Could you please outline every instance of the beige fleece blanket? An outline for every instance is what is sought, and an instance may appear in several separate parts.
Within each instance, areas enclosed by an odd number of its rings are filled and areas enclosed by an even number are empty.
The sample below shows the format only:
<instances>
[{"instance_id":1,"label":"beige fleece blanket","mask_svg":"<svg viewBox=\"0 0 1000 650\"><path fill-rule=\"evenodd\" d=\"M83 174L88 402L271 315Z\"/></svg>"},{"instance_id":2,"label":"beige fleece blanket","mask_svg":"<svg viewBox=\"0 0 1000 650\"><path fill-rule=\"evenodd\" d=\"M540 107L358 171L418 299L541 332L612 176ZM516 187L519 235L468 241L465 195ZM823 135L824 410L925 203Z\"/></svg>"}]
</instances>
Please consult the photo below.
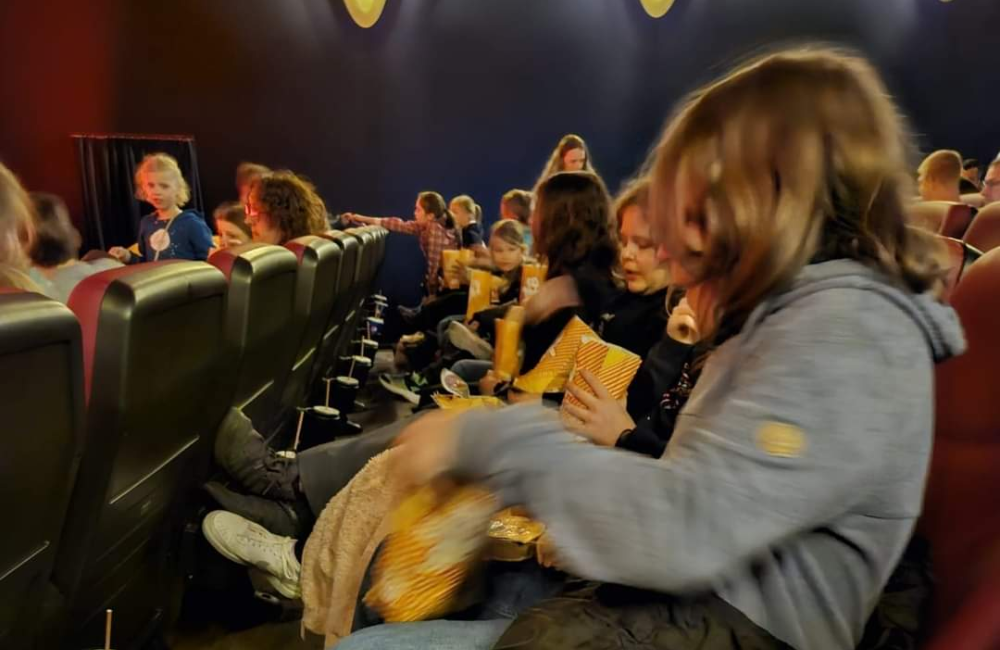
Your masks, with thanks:
<instances>
[{"instance_id":1,"label":"beige fleece blanket","mask_svg":"<svg viewBox=\"0 0 1000 650\"><path fill-rule=\"evenodd\" d=\"M312 633L325 636L327 649L350 633L362 579L375 551L389 531L389 513L403 498L403 489L399 481L394 479L389 468L395 448L373 457L354 478L324 508L304 548L302 562L301 585L304 608L303 626Z\"/></svg>"}]
</instances>

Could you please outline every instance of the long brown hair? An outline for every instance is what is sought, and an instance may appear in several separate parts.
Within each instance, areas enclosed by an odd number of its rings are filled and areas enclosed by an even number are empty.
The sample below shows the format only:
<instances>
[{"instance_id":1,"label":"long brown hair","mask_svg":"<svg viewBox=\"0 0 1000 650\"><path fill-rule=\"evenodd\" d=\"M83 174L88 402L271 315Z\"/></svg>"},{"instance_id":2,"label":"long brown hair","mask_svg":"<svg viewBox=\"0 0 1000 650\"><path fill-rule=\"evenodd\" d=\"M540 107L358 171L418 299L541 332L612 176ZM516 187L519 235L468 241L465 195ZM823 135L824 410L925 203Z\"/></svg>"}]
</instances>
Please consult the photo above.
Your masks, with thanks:
<instances>
[{"instance_id":1,"label":"long brown hair","mask_svg":"<svg viewBox=\"0 0 1000 650\"><path fill-rule=\"evenodd\" d=\"M426 213L431 214L436 221L449 230L455 229L456 225L454 218L450 211L446 202L440 193L431 191L424 191L419 193L418 198L420 205Z\"/></svg>"},{"instance_id":2,"label":"long brown hair","mask_svg":"<svg viewBox=\"0 0 1000 650\"><path fill-rule=\"evenodd\" d=\"M594 172L589 149L585 141L581 136L574 134L566 134L560 140L552 152L541 175L537 181L536 186L550 176L559 172L566 171L564 165L564 158L567 153L575 149L579 149L583 150L585 157L584 167L582 171L587 171Z\"/></svg>"},{"instance_id":3,"label":"long brown hair","mask_svg":"<svg viewBox=\"0 0 1000 650\"><path fill-rule=\"evenodd\" d=\"M560 172L551 176L540 184L536 192L533 222L538 225L534 244L536 253L548 262L550 278L565 275L585 264L611 272L617 267L619 256L618 234L611 208L610 198L603 182L596 174L589 172Z\"/></svg>"},{"instance_id":4,"label":"long brown hair","mask_svg":"<svg viewBox=\"0 0 1000 650\"><path fill-rule=\"evenodd\" d=\"M724 315L728 322L740 323L767 294L789 286L796 274L811 261L845 258L861 261L912 292L926 292L941 277L943 266L937 252L941 248L934 239L906 227L904 205L914 192L909 162L913 153L902 119L874 68L860 57L829 49L798 49L769 55L743 66L717 82L693 94L668 125L654 153L650 171L651 220L664 247L702 284L712 303L708 322L700 325L710 330ZM698 224L704 232L704 250L690 250L681 239L681 223Z\"/></svg>"}]
</instances>

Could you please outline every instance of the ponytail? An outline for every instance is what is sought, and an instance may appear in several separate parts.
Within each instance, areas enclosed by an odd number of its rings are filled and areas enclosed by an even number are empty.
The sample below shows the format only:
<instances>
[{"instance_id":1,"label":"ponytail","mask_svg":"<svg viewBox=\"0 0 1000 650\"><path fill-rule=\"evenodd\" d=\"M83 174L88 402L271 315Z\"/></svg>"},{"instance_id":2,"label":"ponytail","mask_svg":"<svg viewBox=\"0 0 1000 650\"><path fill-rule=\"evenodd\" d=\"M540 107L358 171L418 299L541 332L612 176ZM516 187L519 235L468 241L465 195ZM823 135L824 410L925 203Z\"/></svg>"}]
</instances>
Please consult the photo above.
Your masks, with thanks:
<instances>
[{"instance_id":1,"label":"ponytail","mask_svg":"<svg viewBox=\"0 0 1000 650\"><path fill-rule=\"evenodd\" d=\"M481 207L477 202L474 206L473 212L476 223L482 224L483 212Z\"/></svg>"}]
</instances>

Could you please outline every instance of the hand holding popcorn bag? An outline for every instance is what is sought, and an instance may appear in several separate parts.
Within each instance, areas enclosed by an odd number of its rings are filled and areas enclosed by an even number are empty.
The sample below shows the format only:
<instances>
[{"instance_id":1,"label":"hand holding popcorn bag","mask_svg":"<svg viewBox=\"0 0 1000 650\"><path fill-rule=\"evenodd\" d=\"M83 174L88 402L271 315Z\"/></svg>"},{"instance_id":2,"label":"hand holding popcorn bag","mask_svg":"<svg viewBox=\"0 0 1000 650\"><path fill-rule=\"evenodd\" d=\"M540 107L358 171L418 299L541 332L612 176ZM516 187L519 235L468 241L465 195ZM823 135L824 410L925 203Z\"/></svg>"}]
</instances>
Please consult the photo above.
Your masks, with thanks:
<instances>
[{"instance_id":1,"label":"hand holding popcorn bag","mask_svg":"<svg viewBox=\"0 0 1000 650\"><path fill-rule=\"evenodd\" d=\"M598 340L597 334L578 317L574 317L532 370L516 379L513 384L515 388L527 393L537 394L562 392L574 366L577 352L585 336Z\"/></svg>"},{"instance_id":2,"label":"hand holding popcorn bag","mask_svg":"<svg viewBox=\"0 0 1000 650\"><path fill-rule=\"evenodd\" d=\"M582 370L588 370L596 377L614 399L621 400L627 396L628 388L642 363L641 357L623 348L607 343L596 337L584 336L575 356L575 363L569 383L587 393L594 394L589 384L580 374ZM568 391L564 398L561 409L563 417L570 417L565 407L569 404L583 408L587 408Z\"/></svg>"},{"instance_id":3,"label":"hand holding popcorn bag","mask_svg":"<svg viewBox=\"0 0 1000 650\"><path fill-rule=\"evenodd\" d=\"M424 486L404 500L392 515L391 530L373 567L371 588L364 597L364 602L381 615L386 622L409 622L439 617L463 607L460 591L470 572L481 557L488 542L489 521L497 509L497 501L489 492L474 486L444 487L439 486Z\"/></svg>"}]
</instances>

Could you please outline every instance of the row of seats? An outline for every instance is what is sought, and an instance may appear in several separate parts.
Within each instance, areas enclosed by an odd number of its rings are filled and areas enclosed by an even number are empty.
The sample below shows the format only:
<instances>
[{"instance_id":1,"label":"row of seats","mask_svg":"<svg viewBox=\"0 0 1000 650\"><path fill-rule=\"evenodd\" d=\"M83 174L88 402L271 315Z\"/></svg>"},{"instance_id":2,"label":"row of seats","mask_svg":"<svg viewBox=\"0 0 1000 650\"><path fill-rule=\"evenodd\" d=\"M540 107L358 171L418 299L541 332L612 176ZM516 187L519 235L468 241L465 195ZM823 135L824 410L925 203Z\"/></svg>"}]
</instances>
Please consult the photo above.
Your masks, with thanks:
<instances>
[{"instance_id":1,"label":"row of seats","mask_svg":"<svg viewBox=\"0 0 1000 650\"><path fill-rule=\"evenodd\" d=\"M199 485L209 474L214 433L230 405L244 409L262 432L275 433L295 408L308 405L318 379L333 371L339 354L348 350L384 254L386 230L372 227L293 240L284 247L252 244L219 252L206 262L173 261L124 267L90 276L75 289L66 307L35 294L10 292L0 295L0 406L5 432L0 501L17 523L0 542L0 648L96 648L102 643L104 610L115 609L115 647L127 649L168 617L183 585L176 567L181 529L194 513Z\"/></svg>"},{"instance_id":2,"label":"row of seats","mask_svg":"<svg viewBox=\"0 0 1000 650\"><path fill-rule=\"evenodd\" d=\"M944 236L963 240L971 246L983 252L987 252L1000 245L1000 202L989 204L980 209L973 217L973 207L967 204L944 201L926 201L916 203L910 207L910 222L924 229Z\"/></svg>"}]
</instances>

